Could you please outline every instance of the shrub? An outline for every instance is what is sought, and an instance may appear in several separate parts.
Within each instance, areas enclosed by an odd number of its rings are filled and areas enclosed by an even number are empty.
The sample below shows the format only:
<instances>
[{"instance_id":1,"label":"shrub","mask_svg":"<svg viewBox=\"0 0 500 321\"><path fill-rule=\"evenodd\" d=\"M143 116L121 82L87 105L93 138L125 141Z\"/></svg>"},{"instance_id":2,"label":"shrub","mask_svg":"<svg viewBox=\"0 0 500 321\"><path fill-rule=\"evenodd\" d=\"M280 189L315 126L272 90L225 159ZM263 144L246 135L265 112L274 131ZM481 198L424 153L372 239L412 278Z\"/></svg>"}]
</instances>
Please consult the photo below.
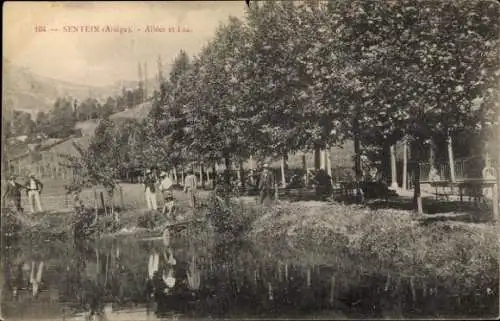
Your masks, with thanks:
<instances>
[{"instance_id":1,"label":"shrub","mask_svg":"<svg viewBox=\"0 0 500 321\"><path fill-rule=\"evenodd\" d=\"M242 202L237 202L228 198L224 199L220 198L214 193L211 197L205 210L204 214L215 228L215 232L223 239L228 241L237 239L245 235L250 229L254 220L257 216L257 212L254 208L247 206Z\"/></svg>"}]
</instances>

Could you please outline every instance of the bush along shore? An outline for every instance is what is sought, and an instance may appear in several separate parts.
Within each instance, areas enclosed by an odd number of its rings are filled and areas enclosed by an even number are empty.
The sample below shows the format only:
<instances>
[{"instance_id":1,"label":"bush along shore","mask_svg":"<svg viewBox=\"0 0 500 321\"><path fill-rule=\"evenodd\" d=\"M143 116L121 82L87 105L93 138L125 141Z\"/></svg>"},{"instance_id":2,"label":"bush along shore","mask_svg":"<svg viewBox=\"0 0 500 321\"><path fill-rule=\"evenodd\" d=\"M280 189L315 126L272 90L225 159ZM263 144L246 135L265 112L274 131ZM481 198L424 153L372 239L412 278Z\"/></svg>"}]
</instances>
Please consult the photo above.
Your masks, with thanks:
<instances>
[{"instance_id":1,"label":"bush along shore","mask_svg":"<svg viewBox=\"0 0 500 321\"><path fill-rule=\"evenodd\" d=\"M412 219L409 212L383 209L375 211L356 205L350 206L320 202L281 202L268 208L231 201L218 201L214 199L197 209L195 215L206 218L210 224L200 225L172 240L178 244L186 243L197 244L195 249L212 262L210 268L199 265L200 269L217 271L217 277L207 277L197 296L198 301L192 311L229 315L234 308L241 314L241 306L252 306L248 313L273 312L277 314L299 310L305 313L314 313L324 309L340 311L346 316L393 317L413 316L442 317L459 317L468 316L492 317L498 314L499 244L495 226L446 222L437 222L426 225ZM8 214L3 217L3 236L20 240L51 236L60 239L76 237L93 237L91 229L82 234L72 234L72 225L93 226L82 218L76 221L72 215L48 215L40 217L34 222ZM104 234L135 225L149 225L144 222L148 214L124 213L120 223L112 223L103 218L98 225ZM220 284L229 284L234 282L240 285L222 290ZM155 226L164 223L161 218L153 217ZM205 240L201 243L195 241L201 234ZM253 284L253 290L245 289L248 282ZM192 214L185 210L187 219ZM226 272L228 265L233 272Z\"/></svg>"}]
</instances>

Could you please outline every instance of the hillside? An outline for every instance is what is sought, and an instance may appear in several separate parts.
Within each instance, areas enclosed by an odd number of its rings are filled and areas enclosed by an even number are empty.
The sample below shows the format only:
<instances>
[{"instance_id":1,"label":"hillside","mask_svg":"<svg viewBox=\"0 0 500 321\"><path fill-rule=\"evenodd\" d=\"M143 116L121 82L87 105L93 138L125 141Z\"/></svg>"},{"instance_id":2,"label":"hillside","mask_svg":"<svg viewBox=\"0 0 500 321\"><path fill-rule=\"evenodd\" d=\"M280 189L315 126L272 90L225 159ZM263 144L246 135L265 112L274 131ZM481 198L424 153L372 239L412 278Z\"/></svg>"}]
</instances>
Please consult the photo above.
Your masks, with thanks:
<instances>
[{"instance_id":1,"label":"hillside","mask_svg":"<svg viewBox=\"0 0 500 321\"><path fill-rule=\"evenodd\" d=\"M92 86L82 85L38 75L33 73L28 69L18 66L3 58L3 86L2 90L3 96L2 107L2 111L17 110L28 112L34 116L40 111L48 111L58 97L70 96L82 101L91 95L99 100L103 100L110 96L115 96L122 93L122 87L129 88L136 88L138 81L119 81L114 84L107 86ZM154 78L150 78L147 83L154 84ZM150 89L153 89L151 85Z\"/></svg>"},{"instance_id":2,"label":"hillside","mask_svg":"<svg viewBox=\"0 0 500 321\"><path fill-rule=\"evenodd\" d=\"M147 101L145 102L140 104L133 108L128 109L121 112L116 113L110 116L110 119L114 120L127 119L135 119L140 120L144 119L148 115L151 110L152 106L152 102L151 101Z\"/></svg>"}]
</instances>

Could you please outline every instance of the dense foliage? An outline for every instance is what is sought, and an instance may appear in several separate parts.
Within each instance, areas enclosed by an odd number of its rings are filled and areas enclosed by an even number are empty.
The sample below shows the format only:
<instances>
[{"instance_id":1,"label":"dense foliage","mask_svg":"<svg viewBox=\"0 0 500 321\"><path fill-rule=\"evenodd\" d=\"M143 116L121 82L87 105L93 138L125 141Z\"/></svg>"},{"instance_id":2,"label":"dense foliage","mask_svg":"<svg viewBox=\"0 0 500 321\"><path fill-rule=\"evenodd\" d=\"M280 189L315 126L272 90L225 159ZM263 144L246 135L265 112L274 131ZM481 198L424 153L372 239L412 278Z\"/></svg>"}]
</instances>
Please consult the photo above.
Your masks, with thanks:
<instances>
[{"instance_id":1,"label":"dense foliage","mask_svg":"<svg viewBox=\"0 0 500 321\"><path fill-rule=\"evenodd\" d=\"M445 2L406 0L382 2L361 1L337 2L320 5L313 3L265 2L249 7L245 22L232 18L218 29L214 38L191 60L184 51L180 53L173 65L173 70L156 97L152 113L141 126L143 133L142 148L136 150L145 161L174 165L191 161L212 162L225 159L227 164L245 159L250 155L279 157L285 153L336 145L358 134L368 153L407 136L421 146L431 138L439 139L448 135L490 135L496 121L497 93L500 72L498 67L499 29L499 6L492 1L467 1ZM418 158L418 148L414 148L414 156Z\"/></svg>"}]
</instances>

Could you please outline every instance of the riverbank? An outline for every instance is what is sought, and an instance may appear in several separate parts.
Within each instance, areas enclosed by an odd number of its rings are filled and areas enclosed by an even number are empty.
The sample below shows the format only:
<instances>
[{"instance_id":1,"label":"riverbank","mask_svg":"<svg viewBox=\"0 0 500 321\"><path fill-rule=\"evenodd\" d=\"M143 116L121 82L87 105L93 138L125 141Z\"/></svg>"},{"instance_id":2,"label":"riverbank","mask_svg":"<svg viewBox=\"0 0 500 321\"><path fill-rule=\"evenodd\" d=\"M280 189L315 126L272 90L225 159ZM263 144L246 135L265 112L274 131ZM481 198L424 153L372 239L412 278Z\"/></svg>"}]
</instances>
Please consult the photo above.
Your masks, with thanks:
<instances>
[{"instance_id":1,"label":"riverbank","mask_svg":"<svg viewBox=\"0 0 500 321\"><path fill-rule=\"evenodd\" d=\"M497 316L498 310L499 248L497 226L487 223L477 224L447 221L436 221L416 220L409 211L383 209L370 211L366 207L354 205L327 204L319 202L282 204L266 211L253 225L249 237L262 248L274 254L276 259L286 261L288 257L295 257L294 263L306 266L319 265L336 266L331 273L336 283L336 297L346 297L361 289L358 299L368 304L383 305L380 300L384 301L389 311L395 307L401 311L420 311L421 315L447 315L451 313L465 314L474 311L482 315L487 312Z\"/></svg>"}]
</instances>

